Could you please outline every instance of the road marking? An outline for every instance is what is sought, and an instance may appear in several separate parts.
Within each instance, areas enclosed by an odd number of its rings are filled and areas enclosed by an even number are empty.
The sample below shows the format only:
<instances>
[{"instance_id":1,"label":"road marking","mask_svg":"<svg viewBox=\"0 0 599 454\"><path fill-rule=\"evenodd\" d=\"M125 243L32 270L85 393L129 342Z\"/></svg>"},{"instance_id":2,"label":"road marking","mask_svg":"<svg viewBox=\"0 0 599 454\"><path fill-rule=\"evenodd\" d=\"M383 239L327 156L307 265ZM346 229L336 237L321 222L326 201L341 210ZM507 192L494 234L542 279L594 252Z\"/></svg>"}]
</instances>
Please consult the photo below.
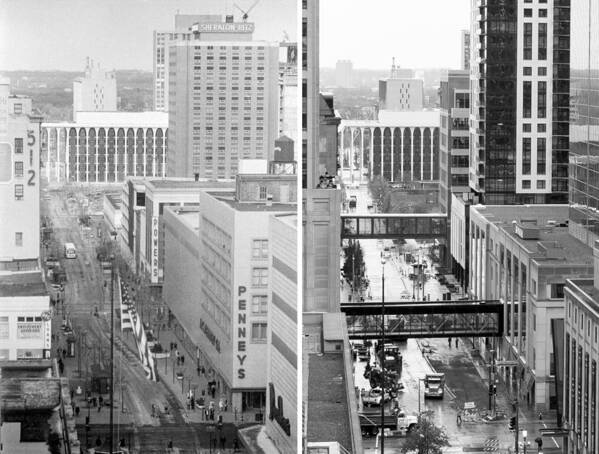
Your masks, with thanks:
<instances>
[{"instance_id":1,"label":"road marking","mask_svg":"<svg viewBox=\"0 0 599 454\"><path fill-rule=\"evenodd\" d=\"M557 442L554 437L551 437L551 438L553 441L555 445L555 446L559 448L559 446ZM543 421L542 425L543 423L544 428L547 428L547 426Z\"/></svg>"}]
</instances>

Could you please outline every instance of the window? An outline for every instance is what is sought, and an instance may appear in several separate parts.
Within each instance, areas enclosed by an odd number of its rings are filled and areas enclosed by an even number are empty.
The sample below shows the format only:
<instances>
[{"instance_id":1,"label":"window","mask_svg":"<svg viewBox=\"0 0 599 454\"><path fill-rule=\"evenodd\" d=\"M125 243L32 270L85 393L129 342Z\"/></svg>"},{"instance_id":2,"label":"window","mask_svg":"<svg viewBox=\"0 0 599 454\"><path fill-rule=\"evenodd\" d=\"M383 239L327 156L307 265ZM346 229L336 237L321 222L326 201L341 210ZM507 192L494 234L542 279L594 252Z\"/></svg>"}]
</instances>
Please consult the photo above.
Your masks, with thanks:
<instances>
[{"instance_id":1,"label":"window","mask_svg":"<svg viewBox=\"0 0 599 454\"><path fill-rule=\"evenodd\" d=\"M546 184L545 180L538 180L537 183L537 189L544 189L546 188Z\"/></svg>"},{"instance_id":2,"label":"window","mask_svg":"<svg viewBox=\"0 0 599 454\"><path fill-rule=\"evenodd\" d=\"M532 100L532 81L523 81L523 118L531 118Z\"/></svg>"},{"instance_id":3,"label":"window","mask_svg":"<svg viewBox=\"0 0 599 454\"><path fill-rule=\"evenodd\" d=\"M540 9L538 10L539 16L540 17L547 17L547 9Z\"/></svg>"},{"instance_id":4,"label":"window","mask_svg":"<svg viewBox=\"0 0 599 454\"><path fill-rule=\"evenodd\" d=\"M266 314L267 312L267 302L268 300L266 295L253 295L252 298L252 305L251 310L252 314Z\"/></svg>"},{"instance_id":5,"label":"window","mask_svg":"<svg viewBox=\"0 0 599 454\"><path fill-rule=\"evenodd\" d=\"M3 316L1 317L0 318L0 339L8 339L9 337L9 320L8 316Z\"/></svg>"},{"instance_id":6,"label":"window","mask_svg":"<svg viewBox=\"0 0 599 454\"><path fill-rule=\"evenodd\" d=\"M15 138L14 141L14 152L17 153L23 153L23 138Z\"/></svg>"},{"instance_id":7,"label":"window","mask_svg":"<svg viewBox=\"0 0 599 454\"><path fill-rule=\"evenodd\" d=\"M537 138L537 174L542 175L546 174L546 138Z\"/></svg>"},{"instance_id":8,"label":"window","mask_svg":"<svg viewBox=\"0 0 599 454\"><path fill-rule=\"evenodd\" d=\"M22 114L22 107L23 107L22 103L15 103L14 106L14 114Z\"/></svg>"},{"instance_id":9,"label":"window","mask_svg":"<svg viewBox=\"0 0 599 454\"><path fill-rule=\"evenodd\" d=\"M564 290L565 284L563 283L558 283L554 284L551 284L551 294L550 298L555 299L560 299L564 298Z\"/></svg>"},{"instance_id":10,"label":"window","mask_svg":"<svg viewBox=\"0 0 599 454\"><path fill-rule=\"evenodd\" d=\"M523 69L523 72L524 76L531 76L532 74L532 67L525 66Z\"/></svg>"},{"instance_id":11,"label":"window","mask_svg":"<svg viewBox=\"0 0 599 454\"><path fill-rule=\"evenodd\" d=\"M523 179L522 184L523 189L530 189L531 187L531 180L524 180Z\"/></svg>"},{"instance_id":12,"label":"window","mask_svg":"<svg viewBox=\"0 0 599 454\"><path fill-rule=\"evenodd\" d=\"M525 8L524 11L524 17L532 17L532 9L528 8Z\"/></svg>"},{"instance_id":13,"label":"window","mask_svg":"<svg viewBox=\"0 0 599 454\"><path fill-rule=\"evenodd\" d=\"M21 232L16 232L15 235L15 246L20 247L24 246L23 245L23 233Z\"/></svg>"},{"instance_id":14,"label":"window","mask_svg":"<svg viewBox=\"0 0 599 454\"><path fill-rule=\"evenodd\" d=\"M525 60L532 60L532 23L524 23L524 37L523 52L523 56Z\"/></svg>"},{"instance_id":15,"label":"window","mask_svg":"<svg viewBox=\"0 0 599 454\"><path fill-rule=\"evenodd\" d=\"M268 284L268 268L252 268L252 287L266 287Z\"/></svg>"},{"instance_id":16,"label":"window","mask_svg":"<svg viewBox=\"0 0 599 454\"><path fill-rule=\"evenodd\" d=\"M251 333L252 335L252 342L266 342L267 338L267 323L252 323Z\"/></svg>"},{"instance_id":17,"label":"window","mask_svg":"<svg viewBox=\"0 0 599 454\"><path fill-rule=\"evenodd\" d=\"M546 76L547 74L547 68L545 67L538 67L538 75L541 76Z\"/></svg>"},{"instance_id":18,"label":"window","mask_svg":"<svg viewBox=\"0 0 599 454\"><path fill-rule=\"evenodd\" d=\"M531 124L529 123L524 123L523 126L523 132L531 132Z\"/></svg>"},{"instance_id":19,"label":"window","mask_svg":"<svg viewBox=\"0 0 599 454\"><path fill-rule=\"evenodd\" d=\"M260 186L259 189L259 199L262 200L266 200L267 196L267 190L266 186Z\"/></svg>"},{"instance_id":20,"label":"window","mask_svg":"<svg viewBox=\"0 0 599 454\"><path fill-rule=\"evenodd\" d=\"M257 259L263 259L268 258L268 240L253 240L252 245L252 258Z\"/></svg>"},{"instance_id":21,"label":"window","mask_svg":"<svg viewBox=\"0 0 599 454\"><path fill-rule=\"evenodd\" d=\"M16 184L15 187L15 200L23 200L24 196L24 185L22 184Z\"/></svg>"},{"instance_id":22,"label":"window","mask_svg":"<svg viewBox=\"0 0 599 454\"><path fill-rule=\"evenodd\" d=\"M543 81L538 81L538 98L537 102L538 110L537 114L539 118L546 118L546 102L547 86L547 82Z\"/></svg>"},{"instance_id":23,"label":"window","mask_svg":"<svg viewBox=\"0 0 599 454\"><path fill-rule=\"evenodd\" d=\"M23 162L21 161L15 161L14 166L14 173L15 177L23 177Z\"/></svg>"},{"instance_id":24,"label":"window","mask_svg":"<svg viewBox=\"0 0 599 454\"><path fill-rule=\"evenodd\" d=\"M531 137L524 137L522 140L522 175L530 175L531 171Z\"/></svg>"},{"instance_id":25,"label":"window","mask_svg":"<svg viewBox=\"0 0 599 454\"><path fill-rule=\"evenodd\" d=\"M538 60L546 60L547 56L547 23L538 23Z\"/></svg>"},{"instance_id":26,"label":"window","mask_svg":"<svg viewBox=\"0 0 599 454\"><path fill-rule=\"evenodd\" d=\"M542 123L541 123L537 125L537 131L540 132L546 132L546 124Z\"/></svg>"}]
</instances>

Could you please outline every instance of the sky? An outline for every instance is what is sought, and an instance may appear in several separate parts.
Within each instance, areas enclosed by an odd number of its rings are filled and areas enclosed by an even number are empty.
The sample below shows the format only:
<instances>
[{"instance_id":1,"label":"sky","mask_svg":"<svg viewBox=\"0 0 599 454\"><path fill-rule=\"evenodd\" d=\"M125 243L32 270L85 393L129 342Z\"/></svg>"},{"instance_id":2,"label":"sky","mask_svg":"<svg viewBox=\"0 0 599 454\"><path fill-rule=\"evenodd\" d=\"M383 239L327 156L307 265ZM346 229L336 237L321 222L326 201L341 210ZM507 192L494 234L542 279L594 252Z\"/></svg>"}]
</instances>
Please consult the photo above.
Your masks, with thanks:
<instances>
[{"instance_id":1,"label":"sky","mask_svg":"<svg viewBox=\"0 0 599 454\"><path fill-rule=\"evenodd\" d=\"M87 55L106 69L131 69L152 70L153 30L171 30L174 26L174 16L179 9L181 14L235 14L235 21L241 21L241 12L234 6L234 2L246 11L256 0L0 0L0 70L50 70L83 71ZM254 40L283 41L283 31L287 31L291 41L297 41L297 0L260 0L250 13L248 22L255 22Z\"/></svg>"},{"instance_id":2,"label":"sky","mask_svg":"<svg viewBox=\"0 0 599 454\"><path fill-rule=\"evenodd\" d=\"M320 0L320 67L334 67L337 60L348 59L352 61L354 68L365 69L383 69L391 67L393 56L398 66L406 68L460 68L461 42L461 29L469 29L471 0Z\"/></svg>"}]
</instances>

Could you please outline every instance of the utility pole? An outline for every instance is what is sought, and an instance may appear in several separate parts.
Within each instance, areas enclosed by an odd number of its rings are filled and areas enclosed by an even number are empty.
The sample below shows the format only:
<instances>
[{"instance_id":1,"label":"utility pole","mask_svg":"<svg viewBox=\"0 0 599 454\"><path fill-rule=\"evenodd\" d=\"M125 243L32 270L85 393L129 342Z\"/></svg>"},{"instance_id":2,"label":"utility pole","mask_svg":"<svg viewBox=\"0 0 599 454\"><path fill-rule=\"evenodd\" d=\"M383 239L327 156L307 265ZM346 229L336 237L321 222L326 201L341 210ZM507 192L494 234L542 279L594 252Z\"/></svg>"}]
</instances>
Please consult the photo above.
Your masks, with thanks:
<instances>
[{"instance_id":1,"label":"utility pole","mask_svg":"<svg viewBox=\"0 0 599 454\"><path fill-rule=\"evenodd\" d=\"M110 450L110 454L112 454L113 450L114 424L113 418L114 396L114 255L111 255L111 293L110 304L111 312L110 321L111 325L110 334L110 343L111 341L110 350L110 418L109 422L110 428L109 442Z\"/></svg>"},{"instance_id":2,"label":"utility pole","mask_svg":"<svg viewBox=\"0 0 599 454\"><path fill-rule=\"evenodd\" d=\"M381 405L381 454L384 454L384 448L385 436L384 432L385 402L385 281L384 270L385 260L383 257L382 262L382 295L381 318L381 343L380 347L381 361L381 378L382 376L381 385L382 396Z\"/></svg>"},{"instance_id":3,"label":"utility pole","mask_svg":"<svg viewBox=\"0 0 599 454\"><path fill-rule=\"evenodd\" d=\"M514 367L516 372L516 394L515 398L513 402L513 407L515 411L515 451L516 454L519 454L519 407L520 385L520 363L517 361L497 361L496 364L499 367L503 366L508 367Z\"/></svg>"}]
</instances>

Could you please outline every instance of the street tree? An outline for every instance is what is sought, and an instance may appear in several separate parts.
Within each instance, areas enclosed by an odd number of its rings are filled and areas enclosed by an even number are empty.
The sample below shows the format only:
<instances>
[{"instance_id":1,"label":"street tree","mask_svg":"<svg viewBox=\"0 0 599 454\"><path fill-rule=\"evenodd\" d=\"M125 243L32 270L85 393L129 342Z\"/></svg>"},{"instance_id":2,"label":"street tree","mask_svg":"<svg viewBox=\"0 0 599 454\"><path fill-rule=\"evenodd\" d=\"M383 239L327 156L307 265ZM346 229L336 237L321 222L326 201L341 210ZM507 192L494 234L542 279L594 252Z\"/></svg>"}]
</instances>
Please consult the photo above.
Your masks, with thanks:
<instances>
[{"instance_id":1,"label":"street tree","mask_svg":"<svg viewBox=\"0 0 599 454\"><path fill-rule=\"evenodd\" d=\"M418 454L442 454L444 447L449 446L449 441L448 436L444 428L435 425L431 418L431 413L423 413L420 418L420 422L416 428L409 432L401 448L401 453L415 452Z\"/></svg>"},{"instance_id":2,"label":"street tree","mask_svg":"<svg viewBox=\"0 0 599 454\"><path fill-rule=\"evenodd\" d=\"M369 282L366 276L366 268L363 255L363 251L359 242L357 241L349 240L348 244L344 247L345 261L343 267L343 273L349 283L353 286L354 290L360 291L368 287Z\"/></svg>"},{"instance_id":3,"label":"street tree","mask_svg":"<svg viewBox=\"0 0 599 454\"><path fill-rule=\"evenodd\" d=\"M377 203L381 207L385 197L390 189L388 182L380 175L375 177L369 181L369 189L373 202Z\"/></svg>"}]
</instances>

